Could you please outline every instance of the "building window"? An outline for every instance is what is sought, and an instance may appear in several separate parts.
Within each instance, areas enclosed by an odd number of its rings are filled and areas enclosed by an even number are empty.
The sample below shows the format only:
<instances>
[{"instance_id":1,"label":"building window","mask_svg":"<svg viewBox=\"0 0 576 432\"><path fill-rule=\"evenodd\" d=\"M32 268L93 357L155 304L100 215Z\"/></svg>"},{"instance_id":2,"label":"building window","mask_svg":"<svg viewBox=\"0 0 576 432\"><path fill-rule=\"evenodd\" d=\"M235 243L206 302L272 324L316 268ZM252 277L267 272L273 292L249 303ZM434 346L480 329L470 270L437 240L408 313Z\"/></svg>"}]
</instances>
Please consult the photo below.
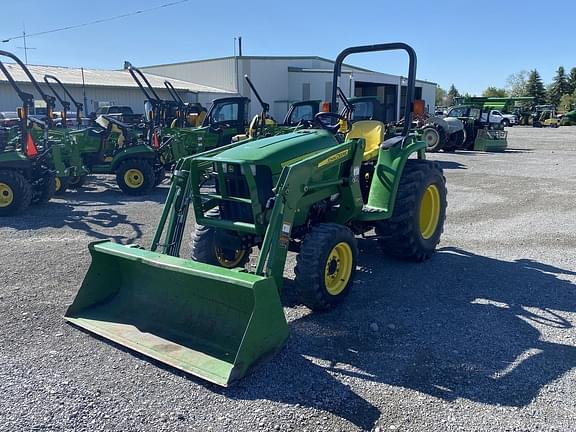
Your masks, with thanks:
<instances>
[{"instance_id":1,"label":"building window","mask_svg":"<svg viewBox=\"0 0 576 432\"><path fill-rule=\"evenodd\" d=\"M310 100L310 83L303 83L302 86L302 99L303 101L307 100Z\"/></svg>"},{"instance_id":2,"label":"building window","mask_svg":"<svg viewBox=\"0 0 576 432\"><path fill-rule=\"evenodd\" d=\"M330 81L325 83L325 100L327 101L331 101L332 95L332 81Z\"/></svg>"}]
</instances>

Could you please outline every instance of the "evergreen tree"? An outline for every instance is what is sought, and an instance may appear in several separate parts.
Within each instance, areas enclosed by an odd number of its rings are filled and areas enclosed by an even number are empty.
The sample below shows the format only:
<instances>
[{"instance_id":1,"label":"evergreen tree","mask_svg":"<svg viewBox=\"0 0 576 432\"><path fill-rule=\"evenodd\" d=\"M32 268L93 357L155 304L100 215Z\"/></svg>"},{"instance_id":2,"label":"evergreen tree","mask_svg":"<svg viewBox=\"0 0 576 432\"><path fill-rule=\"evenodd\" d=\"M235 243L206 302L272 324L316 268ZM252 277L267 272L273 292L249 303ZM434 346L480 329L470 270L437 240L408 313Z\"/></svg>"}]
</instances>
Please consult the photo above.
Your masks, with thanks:
<instances>
[{"instance_id":1,"label":"evergreen tree","mask_svg":"<svg viewBox=\"0 0 576 432\"><path fill-rule=\"evenodd\" d=\"M570 72L570 74L568 77L569 93L574 94L572 93L576 92L576 67L573 67Z\"/></svg>"},{"instance_id":2,"label":"evergreen tree","mask_svg":"<svg viewBox=\"0 0 576 432\"><path fill-rule=\"evenodd\" d=\"M549 101L556 106L558 106L563 95L570 93L570 85L566 76L564 67L560 66L557 71L557 73L551 85L548 93Z\"/></svg>"},{"instance_id":3,"label":"evergreen tree","mask_svg":"<svg viewBox=\"0 0 576 432\"><path fill-rule=\"evenodd\" d=\"M503 98L508 96L507 92L506 90L502 88L498 88L494 86L491 86L485 89L482 95L482 96L487 97L498 97Z\"/></svg>"},{"instance_id":4,"label":"evergreen tree","mask_svg":"<svg viewBox=\"0 0 576 432\"><path fill-rule=\"evenodd\" d=\"M449 89L447 95L447 105L450 106L454 105L454 100L456 97L460 97L460 94L454 84L452 84Z\"/></svg>"},{"instance_id":5,"label":"evergreen tree","mask_svg":"<svg viewBox=\"0 0 576 432\"><path fill-rule=\"evenodd\" d=\"M536 69L530 71L526 84L526 96L534 97L534 105L544 104L546 101L546 91L540 75Z\"/></svg>"}]
</instances>

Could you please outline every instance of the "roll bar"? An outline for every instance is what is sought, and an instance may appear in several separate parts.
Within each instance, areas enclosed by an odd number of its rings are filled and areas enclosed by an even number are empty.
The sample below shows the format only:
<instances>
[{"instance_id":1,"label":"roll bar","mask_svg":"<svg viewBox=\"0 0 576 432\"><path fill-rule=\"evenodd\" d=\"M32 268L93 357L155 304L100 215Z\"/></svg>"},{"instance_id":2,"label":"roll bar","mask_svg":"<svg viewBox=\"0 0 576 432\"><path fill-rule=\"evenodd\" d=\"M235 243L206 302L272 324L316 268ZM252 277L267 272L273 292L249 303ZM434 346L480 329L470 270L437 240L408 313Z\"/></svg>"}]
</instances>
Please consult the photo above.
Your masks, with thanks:
<instances>
[{"instance_id":1,"label":"roll bar","mask_svg":"<svg viewBox=\"0 0 576 432\"><path fill-rule=\"evenodd\" d=\"M63 99L53 86L50 81L52 81L59 85L59 86L68 98L74 105L76 109L76 113L77 127L80 128L82 124L83 103L77 102L68 90L58 78L52 75L48 74L44 76L44 81L50 90L53 94L58 100L62 106L64 110L62 115L64 124L62 125L65 129L67 126L67 111L70 107L70 102Z\"/></svg>"},{"instance_id":2,"label":"roll bar","mask_svg":"<svg viewBox=\"0 0 576 432\"><path fill-rule=\"evenodd\" d=\"M402 50L408 53L409 59L409 66L406 101L406 106L404 116L405 121L402 133L402 136L407 136L410 130L411 124L413 106L415 94L416 71L417 65L417 57L413 48L407 44L398 42L396 43L389 43L370 45L351 47L344 50L338 55L334 64L332 96L331 101L331 110L337 113L338 109L337 90L343 62L348 55L360 53Z\"/></svg>"}]
</instances>

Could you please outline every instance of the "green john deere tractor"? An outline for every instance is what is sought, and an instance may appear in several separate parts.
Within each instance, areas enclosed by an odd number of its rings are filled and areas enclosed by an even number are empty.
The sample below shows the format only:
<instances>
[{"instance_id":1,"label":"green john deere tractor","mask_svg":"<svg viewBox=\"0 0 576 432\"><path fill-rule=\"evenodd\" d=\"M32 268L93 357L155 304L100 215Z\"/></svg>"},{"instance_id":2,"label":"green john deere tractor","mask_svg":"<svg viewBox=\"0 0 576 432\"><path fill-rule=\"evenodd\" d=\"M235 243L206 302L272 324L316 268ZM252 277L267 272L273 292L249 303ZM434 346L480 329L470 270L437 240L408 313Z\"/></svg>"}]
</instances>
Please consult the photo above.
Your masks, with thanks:
<instances>
[{"instance_id":1,"label":"green john deere tractor","mask_svg":"<svg viewBox=\"0 0 576 432\"><path fill-rule=\"evenodd\" d=\"M413 261L426 260L433 254L442 234L446 208L445 180L439 164L425 160L425 144L411 134L409 120L400 135L384 141L384 125L378 121L359 121L351 125L349 119L338 113L337 88L343 62L349 54L403 49L410 58L405 118L410 119L416 77L416 53L403 42L347 48L339 54L334 64L331 112L319 112L314 118L319 127L233 144L180 160L150 251L135 245L126 246L107 241L90 244L92 263L76 298L64 316L70 323L167 364L222 386L230 385L283 347L289 333L280 298L287 251L297 252L296 291L302 303L315 310L331 309L343 300L351 290L358 258L357 236L371 233L385 254ZM190 258L178 256L191 206L196 224ZM260 251L255 267L248 271L244 266L255 247ZM205 178L213 179L211 188Z\"/></svg>"},{"instance_id":2,"label":"green john deere tractor","mask_svg":"<svg viewBox=\"0 0 576 432\"><path fill-rule=\"evenodd\" d=\"M63 153L64 147L61 141L50 139L45 132L35 139L32 128L35 124L41 127L45 126L43 122L29 117L28 113L34 106L34 96L21 90L11 74L5 64L0 61L0 69L16 92L22 103L22 107L18 109L19 125L9 129L3 128L0 132L0 216L6 216L15 214L25 210L31 204L40 204L49 201L55 193L56 175L66 175L67 168L64 163ZM0 56L12 59L26 74L34 87L46 102L49 109L53 104L53 100L43 93L26 66L22 63L18 57L6 51L0 51Z\"/></svg>"},{"instance_id":3,"label":"green john deere tractor","mask_svg":"<svg viewBox=\"0 0 576 432\"><path fill-rule=\"evenodd\" d=\"M145 106L148 133L147 137L149 145L158 148L161 161L165 170L171 170L179 159L199 153L203 151L230 143L233 137L245 132L247 121L249 99L244 97L227 97L214 100L207 114L199 109L198 105L186 104L169 81L164 83L173 100L162 100L142 71L135 67L129 62L125 62L127 69L145 97L146 101ZM187 119L193 108L196 112L195 127L189 127Z\"/></svg>"}]
</instances>

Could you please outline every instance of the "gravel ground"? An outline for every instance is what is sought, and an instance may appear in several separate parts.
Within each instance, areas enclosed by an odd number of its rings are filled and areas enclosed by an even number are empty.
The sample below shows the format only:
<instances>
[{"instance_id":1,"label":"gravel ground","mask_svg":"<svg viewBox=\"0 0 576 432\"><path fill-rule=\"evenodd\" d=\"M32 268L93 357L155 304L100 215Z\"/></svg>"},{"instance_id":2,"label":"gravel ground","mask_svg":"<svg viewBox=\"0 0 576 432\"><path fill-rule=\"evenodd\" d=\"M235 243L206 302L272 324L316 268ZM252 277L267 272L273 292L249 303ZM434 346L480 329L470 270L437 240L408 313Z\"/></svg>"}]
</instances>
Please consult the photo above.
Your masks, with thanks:
<instances>
[{"instance_id":1,"label":"gravel ground","mask_svg":"<svg viewBox=\"0 0 576 432\"><path fill-rule=\"evenodd\" d=\"M110 238L149 246L167 189L165 184L145 201L123 196L106 177L95 177L83 192L73 193L15 218L0 219L0 230L0 431L39 430L179 430L224 431L287 430L298 431L409 430L432 431L471 430L576 430L576 212L574 195L576 188L576 127L555 129L512 128L509 132L510 150L503 154L474 153L438 154L430 157L442 161L449 187L449 208L441 248L432 260L422 264L402 263L382 257L370 241L361 241L360 271L348 300L334 312L311 314L306 308L287 301L286 309L291 335L287 346L271 361L231 389L219 388L116 348L65 324L61 316L76 294L89 264L88 241ZM290 256L285 277L293 278L294 256Z\"/></svg>"}]
</instances>

